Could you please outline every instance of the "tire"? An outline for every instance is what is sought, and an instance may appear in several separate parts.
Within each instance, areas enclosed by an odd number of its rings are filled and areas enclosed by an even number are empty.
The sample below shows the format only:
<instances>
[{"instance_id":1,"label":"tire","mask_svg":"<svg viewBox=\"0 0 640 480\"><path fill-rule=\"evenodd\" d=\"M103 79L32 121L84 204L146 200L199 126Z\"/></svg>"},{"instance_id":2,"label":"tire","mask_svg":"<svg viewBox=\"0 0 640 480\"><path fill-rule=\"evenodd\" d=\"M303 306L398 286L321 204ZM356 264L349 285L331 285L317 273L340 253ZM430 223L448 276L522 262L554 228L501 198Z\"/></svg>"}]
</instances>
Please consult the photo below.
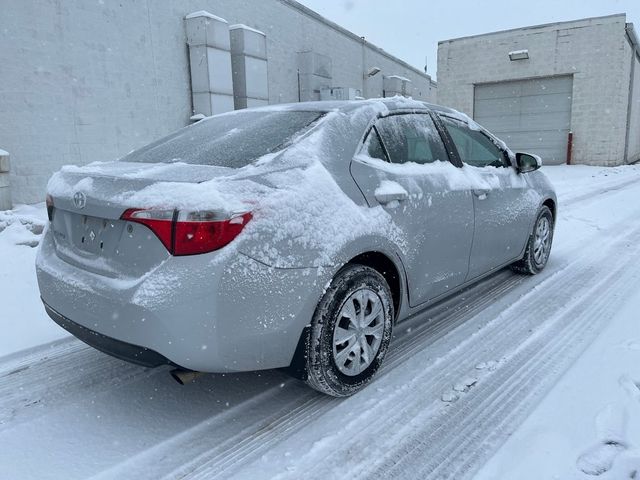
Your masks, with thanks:
<instances>
[{"instance_id":1,"label":"tire","mask_svg":"<svg viewBox=\"0 0 640 480\"><path fill-rule=\"evenodd\" d=\"M554 228L554 220L551 210L544 205L540 210L534 224L533 231L529 237L523 258L512 265L512 269L517 272L525 274L533 275L542 271L546 265L548 260L552 244Z\"/></svg>"},{"instance_id":2,"label":"tire","mask_svg":"<svg viewBox=\"0 0 640 480\"><path fill-rule=\"evenodd\" d=\"M394 310L391 291L383 276L372 268L360 265L348 265L337 273L318 305L312 319L306 344L305 367L305 378L308 385L321 392L336 397L343 397L351 395L362 389L374 376L382 363L390 342ZM360 312L366 313L363 318Z\"/></svg>"}]
</instances>

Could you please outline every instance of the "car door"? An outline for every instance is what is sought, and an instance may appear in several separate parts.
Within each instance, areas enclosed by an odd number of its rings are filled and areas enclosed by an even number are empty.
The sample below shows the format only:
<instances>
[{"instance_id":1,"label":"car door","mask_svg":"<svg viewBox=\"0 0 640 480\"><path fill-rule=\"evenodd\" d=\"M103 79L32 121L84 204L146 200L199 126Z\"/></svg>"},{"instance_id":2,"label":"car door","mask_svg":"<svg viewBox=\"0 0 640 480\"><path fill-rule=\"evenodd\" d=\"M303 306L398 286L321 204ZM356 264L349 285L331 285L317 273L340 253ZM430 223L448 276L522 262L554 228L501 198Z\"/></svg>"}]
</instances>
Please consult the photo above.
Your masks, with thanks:
<instances>
[{"instance_id":1,"label":"car door","mask_svg":"<svg viewBox=\"0 0 640 480\"><path fill-rule=\"evenodd\" d=\"M368 133L361 151L354 158L351 164L351 174L371 207L382 206L405 235L406 244L403 250L403 259L408 281L409 302L411 306L418 305L445 293L464 282L468 272L468 261L473 235L473 202L471 192L464 190L452 190L447 187L446 176L449 169L457 169L450 162L442 140L431 117L426 113L395 114L378 119Z\"/></svg>"},{"instance_id":2,"label":"car door","mask_svg":"<svg viewBox=\"0 0 640 480\"><path fill-rule=\"evenodd\" d=\"M440 114L441 119L454 144L460 159L468 171L472 183L471 188L475 214L475 222L473 243L469 264L468 280L472 279L509 263L520 257L530 233L532 217L535 213L536 203L536 195L528 186L525 179L511 165L508 155L492 140L490 136L475 125L471 129L467 122Z\"/></svg>"}]
</instances>

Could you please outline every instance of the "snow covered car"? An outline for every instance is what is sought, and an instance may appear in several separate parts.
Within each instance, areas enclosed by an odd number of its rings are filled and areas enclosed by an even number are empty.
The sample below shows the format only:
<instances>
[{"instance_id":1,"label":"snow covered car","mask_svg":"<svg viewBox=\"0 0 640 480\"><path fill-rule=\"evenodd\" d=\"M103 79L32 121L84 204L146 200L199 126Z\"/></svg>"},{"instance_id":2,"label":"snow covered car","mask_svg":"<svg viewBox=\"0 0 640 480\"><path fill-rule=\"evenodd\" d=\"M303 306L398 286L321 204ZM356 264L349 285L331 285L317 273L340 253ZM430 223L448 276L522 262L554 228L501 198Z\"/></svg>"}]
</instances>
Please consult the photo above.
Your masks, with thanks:
<instances>
[{"instance_id":1,"label":"snow covered car","mask_svg":"<svg viewBox=\"0 0 640 480\"><path fill-rule=\"evenodd\" d=\"M64 167L49 181L47 203L50 222L37 257L37 273L42 299L50 318L85 342L116 357L147 366L174 365L179 379L191 372L231 372L292 367L315 389L337 397L353 394L371 380L383 361L394 325L498 269L508 266L533 275L545 267L552 241L557 199L535 156L513 153L500 141L460 112L411 100L396 98L350 102L314 102L243 110L210 117L133 152L118 161Z\"/></svg>"}]
</instances>

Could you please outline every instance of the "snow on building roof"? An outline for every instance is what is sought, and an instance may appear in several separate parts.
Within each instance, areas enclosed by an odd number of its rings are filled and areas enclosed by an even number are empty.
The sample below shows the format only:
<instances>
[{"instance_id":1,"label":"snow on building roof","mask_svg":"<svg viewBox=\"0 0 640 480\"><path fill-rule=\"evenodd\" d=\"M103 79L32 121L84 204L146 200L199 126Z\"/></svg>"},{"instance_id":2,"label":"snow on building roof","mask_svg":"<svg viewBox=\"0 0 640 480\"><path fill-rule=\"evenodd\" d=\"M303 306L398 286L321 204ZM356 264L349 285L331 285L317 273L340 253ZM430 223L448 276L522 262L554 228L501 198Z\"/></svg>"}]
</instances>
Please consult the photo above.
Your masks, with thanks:
<instances>
[{"instance_id":1,"label":"snow on building roof","mask_svg":"<svg viewBox=\"0 0 640 480\"><path fill-rule=\"evenodd\" d=\"M266 36L267 35L263 32L248 26L244 24L234 24L229 27L229 30L232 30L241 29L253 32L261 35Z\"/></svg>"},{"instance_id":2,"label":"snow on building roof","mask_svg":"<svg viewBox=\"0 0 640 480\"><path fill-rule=\"evenodd\" d=\"M411 80L405 77L398 75L391 75L386 78L400 79L399 80L411 83Z\"/></svg>"},{"instance_id":3,"label":"snow on building roof","mask_svg":"<svg viewBox=\"0 0 640 480\"><path fill-rule=\"evenodd\" d=\"M228 23L227 20L212 14L211 13L204 10L200 10L187 15L186 15L185 19L189 19L201 17L205 17L226 23Z\"/></svg>"}]
</instances>

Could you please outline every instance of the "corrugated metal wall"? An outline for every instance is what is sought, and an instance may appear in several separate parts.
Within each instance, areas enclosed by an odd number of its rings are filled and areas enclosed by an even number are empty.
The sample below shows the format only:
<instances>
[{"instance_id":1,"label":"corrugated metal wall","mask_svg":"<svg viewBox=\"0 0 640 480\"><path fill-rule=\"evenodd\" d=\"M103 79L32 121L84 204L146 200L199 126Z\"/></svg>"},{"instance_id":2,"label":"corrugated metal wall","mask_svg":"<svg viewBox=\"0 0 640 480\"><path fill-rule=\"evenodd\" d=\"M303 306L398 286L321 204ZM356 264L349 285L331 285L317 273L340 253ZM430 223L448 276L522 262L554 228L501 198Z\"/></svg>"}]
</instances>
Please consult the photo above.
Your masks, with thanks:
<instances>
[{"instance_id":1,"label":"corrugated metal wall","mask_svg":"<svg viewBox=\"0 0 640 480\"><path fill-rule=\"evenodd\" d=\"M568 134L570 130L573 80L572 76L559 76L479 85L475 86L474 107L474 119L480 124L502 139L512 150L533 153L541 156L545 164L561 164L566 162Z\"/></svg>"}]
</instances>

